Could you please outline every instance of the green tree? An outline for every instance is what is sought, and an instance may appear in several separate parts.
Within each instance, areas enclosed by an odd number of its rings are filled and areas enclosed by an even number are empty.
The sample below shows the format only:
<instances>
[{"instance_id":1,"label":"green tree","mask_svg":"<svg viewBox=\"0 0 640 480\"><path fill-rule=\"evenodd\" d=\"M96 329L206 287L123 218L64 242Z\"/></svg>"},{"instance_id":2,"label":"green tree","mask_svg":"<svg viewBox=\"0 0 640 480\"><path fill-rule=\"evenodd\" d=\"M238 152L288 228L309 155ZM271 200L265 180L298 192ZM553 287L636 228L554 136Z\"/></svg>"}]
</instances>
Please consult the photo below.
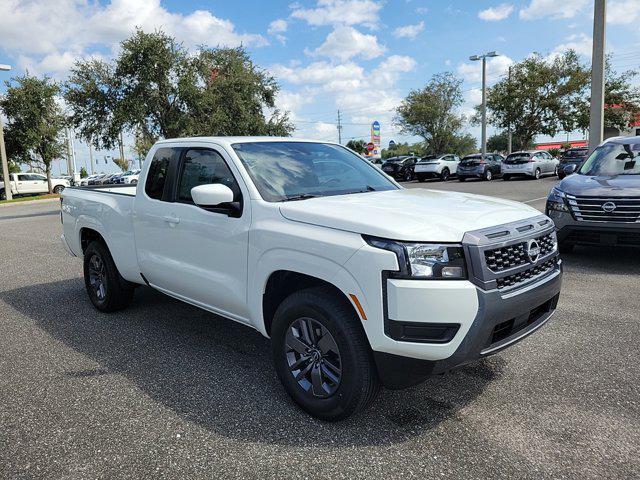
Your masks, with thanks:
<instances>
[{"instance_id":1,"label":"green tree","mask_svg":"<svg viewBox=\"0 0 640 480\"><path fill-rule=\"evenodd\" d=\"M150 34L138 29L131 37L122 42L118 56L111 63L94 59L77 61L72 69L70 78L65 87L65 98L72 111L72 122L81 136L92 141L97 148L114 148L121 130L132 131L147 144L159 138L202 135L288 135L293 129L287 114L280 112L274 107L278 86L274 78L256 66L243 48L201 48L192 54L172 37L160 31Z\"/></svg>"},{"instance_id":2,"label":"green tree","mask_svg":"<svg viewBox=\"0 0 640 480\"><path fill-rule=\"evenodd\" d=\"M84 178L88 177L88 173L85 167L83 165L80 170L80 177L83 178Z\"/></svg>"},{"instance_id":3,"label":"green tree","mask_svg":"<svg viewBox=\"0 0 640 480\"><path fill-rule=\"evenodd\" d=\"M458 134L453 136L451 140L449 150L445 153L453 153L458 155L461 157L466 155L477 151L477 142L474 136L465 133L463 134Z\"/></svg>"},{"instance_id":4,"label":"green tree","mask_svg":"<svg viewBox=\"0 0 640 480\"><path fill-rule=\"evenodd\" d=\"M553 136L562 131L573 131L578 125L579 107L584 96L589 82L589 73L573 50L569 50L563 54L552 58L545 58L536 53L511 67L511 78L504 78L487 90L488 122L505 131L510 125L515 138L522 146L532 144L535 136L541 134ZM478 121L479 114L473 120Z\"/></svg>"},{"instance_id":5,"label":"green tree","mask_svg":"<svg viewBox=\"0 0 640 480\"><path fill-rule=\"evenodd\" d=\"M426 155L423 143L419 142L414 144L405 143L397 143L393 149L383 149L381 153L381 158L385 159L397 156L404 156L411 155L422 156Z\"/></svg>"},{"instance_id":6,"label":"green tree","mask_svg":"<svg viewBox=\"0 0 640 480\"><path fill-rule=\"evenodd\" d=\"M346 147L349 148L357 153L362 154L366 153L367 152L366 145L365 141L360 139L358 140L352 140L354 139L347 141Z\"/></svg>"},{"instance_id":7,"label":"green tree","mask_svg":"<svg viewBox=\"0 0 640 480\"><path fill-rule=\"evenodd\" d=\"M127 159L118 157L117 158L113 158L113 163L117 165L122 171L123 172L125 172L129 170L129 162Z\"/></svg>"},{"instance_id":8,"label":"green tree","mask_svg":"<svg viewBox=\"0 0 640 480\"><path fill-rule=\"evenodd\" d=\"M487 151L492 152L508 152L508 132L503 131L490 136L487 140ZM525 150L533 148L533 143L526 144L522 143L519 139L512 135L512 151Z\"/></svg>"},{"instance_id":9,"label":"green tree","mask_svg":"<svg viewBox=\"0 0 640 480\"><path fill-rule=\"evenodd\" d=\"M640 114L640 89L633 85L633 81L640 73L636 70L631 70L618 74L613 68L609 57L607 57L605 67L605 91L604 128L613 128L623 131L627 130L629 126ZM578 108L577 129L586 130L589 128L589 98L585 96L580 104Z\"/></svg>"},{"instance_id":10,"label":"green tree","mask_svg":"<svg viewBox=\"0 0 640 480\"><path fill-rule=\"evenodd\" d=\"M0 105L4 111L7 118L6 135L7 154L11 157L14 162L25 164L34 169L46 172L49 193L52 193L51 178L51 162L62 155L64 150L64 143L62 136L65 125L65 118L56 100L60 92L59 86L48 77L39 78L27 75L15 77L5 83L7 88L5 96L0 100Z\"/></svg>"},{"instance_id":11,"label":"green tree","mask_svg":"<svg viewBox=\"0 0 640 480\"><path fill-rule=\"evenodd\" d=\"M462 81L451 73L441 73L433 76L424 88L420 90L412 90L397 109L395 121L401 128L403 133L419 136L423 138L426 152L430 154L438 154L450 152L455 144L459 144L464 117L458 114L457 110L462 104L463 100L461 88Z\"/></svg>"}]
</instances>

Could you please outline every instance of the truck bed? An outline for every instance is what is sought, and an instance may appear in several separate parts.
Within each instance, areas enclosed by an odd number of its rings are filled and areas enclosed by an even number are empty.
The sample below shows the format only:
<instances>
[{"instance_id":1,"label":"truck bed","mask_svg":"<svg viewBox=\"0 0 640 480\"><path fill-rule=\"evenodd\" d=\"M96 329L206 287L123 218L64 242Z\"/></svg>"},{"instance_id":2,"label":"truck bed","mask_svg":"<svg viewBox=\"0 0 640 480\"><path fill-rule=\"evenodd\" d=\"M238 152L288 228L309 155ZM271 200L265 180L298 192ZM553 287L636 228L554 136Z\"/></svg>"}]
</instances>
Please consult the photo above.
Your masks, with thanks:
<instances>
[{"instance_id":1,"label":"truck bed","mask_svg":"<svg viewBox=\"0 0 640 480\"><path fill-rule=\"evenodd\" d=\"M83 253L82 241L83 231L92 230L100 234L108 245L115 263L122 276L128 280L140 282L140 278L135 248L132 216L135 198L136 186L114 186L78 187L66 188L61 195L61 203L64 241L72 253L77 256L82 257Z\"/></svg>"}]
</instances>

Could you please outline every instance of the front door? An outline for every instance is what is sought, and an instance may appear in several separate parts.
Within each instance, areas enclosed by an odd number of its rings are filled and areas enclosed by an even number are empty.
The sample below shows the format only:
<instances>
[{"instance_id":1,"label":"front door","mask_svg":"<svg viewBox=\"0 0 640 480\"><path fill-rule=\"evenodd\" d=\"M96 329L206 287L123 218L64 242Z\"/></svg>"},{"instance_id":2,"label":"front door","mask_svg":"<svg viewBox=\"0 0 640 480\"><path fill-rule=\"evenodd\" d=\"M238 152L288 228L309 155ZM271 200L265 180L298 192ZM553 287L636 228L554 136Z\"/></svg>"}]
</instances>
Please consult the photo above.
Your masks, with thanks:
<instances>
[{"instance_id":1,"label":"front door","mask_svg":"<svg viewBox=\"0 0 640 480\"><path fill-rule=\"evenodd\" d=\"M175 180L163 189L162 199L157 200L138 194L144 205L135 208L144 217L137 221L136 242L142 272L151 285L184 299L241 321L249 317L246 302L248 235L250 223L250 204L246 200L240 213L230 214L207 210L194 204L191 195L191 188L203 184L222 183L231 188L237 202L248 198L247 192L243 192L239 182L237 172L232 172L233 165L224 150L204 146L195 148L187 148L169 153L170 160L166 176ZM149 173L152 184L154 166L152 162Z\"/></svg>"}]
</instances>

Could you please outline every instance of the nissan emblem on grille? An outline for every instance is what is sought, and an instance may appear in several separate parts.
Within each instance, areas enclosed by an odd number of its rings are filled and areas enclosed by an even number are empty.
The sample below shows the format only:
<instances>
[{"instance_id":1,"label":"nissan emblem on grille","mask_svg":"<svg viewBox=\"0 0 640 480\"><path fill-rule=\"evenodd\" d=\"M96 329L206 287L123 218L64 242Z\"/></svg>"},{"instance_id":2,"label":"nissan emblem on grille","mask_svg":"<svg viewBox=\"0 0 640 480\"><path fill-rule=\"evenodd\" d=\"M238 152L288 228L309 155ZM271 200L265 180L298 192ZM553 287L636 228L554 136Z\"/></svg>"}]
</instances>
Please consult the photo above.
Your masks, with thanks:
<instances>
[{"instance_id":1,"label":"nissan emblem on grille","mask_svg":"<svg viewBox=\"0 0 640 480\"><path fill-rule=\"evenodd\" d=\"M614 211L617 207L615 203L608 201L601 206L602 210L608 213L610 213Z\"/></svg>"},{"instance_id":2,"label":"nissan emblem on grille","mask_svg":"<svg viewBox=\"0 0 640 480\"><path fill-rule=\"evenodd\" d=\"M527 242L526 250L525 250L528 258L531 263L535 263L538 259L540 255L541 251L540 244L534 239L532 239Z\"/></svg>"}]
</instances>

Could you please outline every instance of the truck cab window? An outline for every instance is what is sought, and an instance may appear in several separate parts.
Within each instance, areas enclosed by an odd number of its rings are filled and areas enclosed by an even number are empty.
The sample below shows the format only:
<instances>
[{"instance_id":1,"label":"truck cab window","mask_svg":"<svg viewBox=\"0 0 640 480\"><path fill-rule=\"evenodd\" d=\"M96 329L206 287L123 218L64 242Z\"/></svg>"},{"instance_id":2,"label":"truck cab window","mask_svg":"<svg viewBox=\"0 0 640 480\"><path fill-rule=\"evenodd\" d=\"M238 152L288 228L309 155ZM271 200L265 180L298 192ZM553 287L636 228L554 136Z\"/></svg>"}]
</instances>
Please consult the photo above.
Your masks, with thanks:
<instances>
[{"instance_id":1,"label":"truck cab window","mask_svg":"<svg viewBox=\"0 0 640 480\"><path fill-rule=\"evenodd\" d=\"M183 163L178 190L178 201L192 203L191 189L199 185L220 183L225 185L233 191L235 201L239 200L240 190L236 181L227 164L218 152L210 149L191 149L186 152Z\"/></svg>"},{"instance_id":2,"label":"truck cab window","mask_svg":"<svg viewBox=\"0 0 640 480\"><path fill-rule=\"evenodd\" d=\"M145 186L145 193L151 198L160 200L162 198L167 176L167 171L169 167L170 161L174 153L174 149L168 148L162 148L157 150L150 165Z\"/></svg>"}]
</instances>

